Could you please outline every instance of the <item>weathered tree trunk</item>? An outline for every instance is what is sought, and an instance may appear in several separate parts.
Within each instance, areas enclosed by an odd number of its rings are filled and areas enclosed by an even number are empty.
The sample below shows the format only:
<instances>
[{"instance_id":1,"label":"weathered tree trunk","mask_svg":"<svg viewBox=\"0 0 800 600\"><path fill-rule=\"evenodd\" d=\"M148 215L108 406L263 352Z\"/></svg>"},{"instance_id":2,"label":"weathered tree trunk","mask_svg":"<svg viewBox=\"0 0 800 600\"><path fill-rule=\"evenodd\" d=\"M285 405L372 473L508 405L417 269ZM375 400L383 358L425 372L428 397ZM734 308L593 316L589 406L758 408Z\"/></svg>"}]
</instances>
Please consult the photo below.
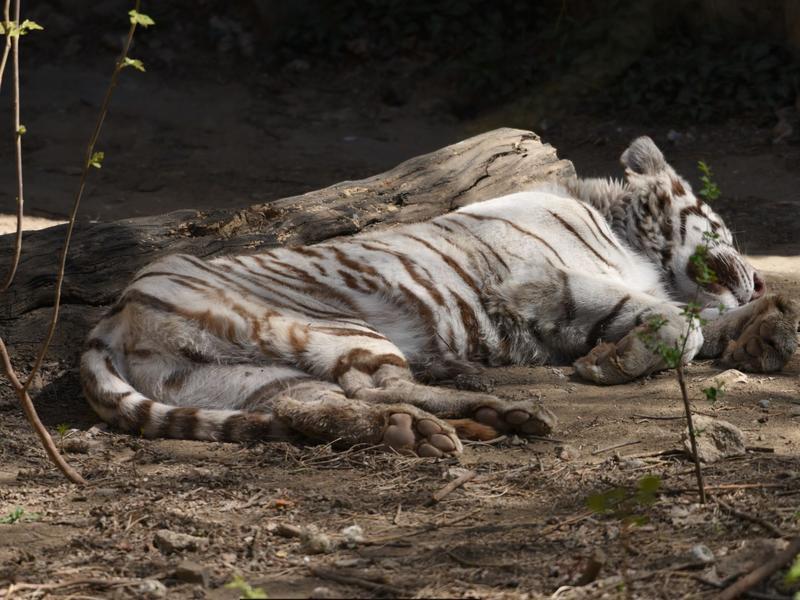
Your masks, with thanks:
<instances>
[{"instance_id":1,"label":"weathered tree trunk","mask_svg":"<svg viewBox=\"0 0 800 600\"><path fill-rule=\"evenodd\" d=\"M282 244L310 244L376 227L425 220L467 204L528 188L537 182L562 179L575 175L571 162L557 158L555 150L529 131L498 129L407 161L382 174L358 181L347 181L313 192L239 210L228 209L205 212L182 210L158 216L76 226L64 283L60 326L49 355L51 369L61 373L73 369L86 333L137 270L163 254L179 252L209 257L227 253L247 253ZM16 280L8 293L0 295L0 331L21 368L38 347L51 313L58 253L63 242L65 225L25 234L22 259ZM0 236L0 256L11 257L13 235Z\"/></svg>"}]
</instances>

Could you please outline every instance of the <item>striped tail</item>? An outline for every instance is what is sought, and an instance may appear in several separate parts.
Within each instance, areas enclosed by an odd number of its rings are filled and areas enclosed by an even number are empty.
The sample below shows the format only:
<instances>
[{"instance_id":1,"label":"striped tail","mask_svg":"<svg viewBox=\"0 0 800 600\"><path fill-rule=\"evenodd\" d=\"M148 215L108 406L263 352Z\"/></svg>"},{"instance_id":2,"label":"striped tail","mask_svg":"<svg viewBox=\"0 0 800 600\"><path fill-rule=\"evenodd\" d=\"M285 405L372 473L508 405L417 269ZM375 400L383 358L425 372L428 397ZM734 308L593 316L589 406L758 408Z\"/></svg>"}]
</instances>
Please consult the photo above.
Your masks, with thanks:
<instances>
[{"instance_id":1,"label":"striped tail","mask_svg":"<svg viewBox=\"0 0 800 600\"><path fill-rule=\"evenodd\" d=\"M136 390L120 373L118 366L121 362L119 354L110 344L98 337L91 337L81 358L80 371L84 394L95 412L106 422L121 429L148 437L158 437L194 440L219 441L279 441L292 439L291 433L282 422L269 413L173 406L148 398Z\"/></svg>"}]
</instances>

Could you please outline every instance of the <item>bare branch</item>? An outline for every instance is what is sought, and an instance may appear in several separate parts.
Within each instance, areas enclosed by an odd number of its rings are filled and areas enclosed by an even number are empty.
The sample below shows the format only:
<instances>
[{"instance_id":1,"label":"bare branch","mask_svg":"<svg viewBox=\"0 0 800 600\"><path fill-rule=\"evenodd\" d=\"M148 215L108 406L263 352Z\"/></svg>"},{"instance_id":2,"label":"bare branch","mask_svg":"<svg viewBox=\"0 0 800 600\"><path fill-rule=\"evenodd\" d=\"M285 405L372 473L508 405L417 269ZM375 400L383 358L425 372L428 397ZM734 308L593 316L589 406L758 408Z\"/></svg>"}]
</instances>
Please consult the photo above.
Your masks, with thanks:
<instances>
[{"instance_id":1,"label":"bare branch","mask_svg":"<svg viewBox=\"0 0 800 600\"><path fill-rule=\"evenodd\" d=\"M123 48L122 52L115 65L110 82L105 94L95 126L88 143L83 165L79 187L76 193L71 211L64 243L60 256L59 268L57 278L53 311L47 335L42 347L23 387L26 392L29 388L36 374L42 365L54 336L58 320L63 282L65 273L67 255L78 211L91 165L91 161L96 143L109 108L110 102L120 74L125 64L124 60L128 53L133 39L137 24L135 19L131 19L131 24ZM138 12L140 5L140 0L136 0L134 11Z\"/></svg>"},{"instance_id":2,"label":"bare branch","mask_svg":"<svg viewBox=\"0 0 800 600\"><path fill-rule=\"evenodd\" d=\"M7 348L0 337L0 357L6 374L19 398L27 419L34 429L50 459L54 462L61 472L71 481L78 484L85 484L86 482L62 457L48 432L39 419L32 401L29 395L17 376L11 363Z\"/></svg>"},{"instance_id":3,"label":"bare branch","mask_svg":"<svg viewBox=\"0 0 800 600\"><path fill-rule=\"evenodd\" d=\"M15 143L15 157L17 184L17 193L16 202L17 210L15 248L11 265L5 279L0 287L0 292L6 291L12 283L19 264L22 247L22 225L24 205L22 159L22 135L20 119L20 93L19 70L19 34L12 36L6 16L6 47L3 58L3 63L0 67L0 83L2 79L2 73L7 55L8 46L10 40L12 51L13 98L12 121L12 133ZM14 20L18 31L20 20L20 0L15 0L15 11ZM10 1L6 0L6 10Z\"/></svg>"}]
</instances>

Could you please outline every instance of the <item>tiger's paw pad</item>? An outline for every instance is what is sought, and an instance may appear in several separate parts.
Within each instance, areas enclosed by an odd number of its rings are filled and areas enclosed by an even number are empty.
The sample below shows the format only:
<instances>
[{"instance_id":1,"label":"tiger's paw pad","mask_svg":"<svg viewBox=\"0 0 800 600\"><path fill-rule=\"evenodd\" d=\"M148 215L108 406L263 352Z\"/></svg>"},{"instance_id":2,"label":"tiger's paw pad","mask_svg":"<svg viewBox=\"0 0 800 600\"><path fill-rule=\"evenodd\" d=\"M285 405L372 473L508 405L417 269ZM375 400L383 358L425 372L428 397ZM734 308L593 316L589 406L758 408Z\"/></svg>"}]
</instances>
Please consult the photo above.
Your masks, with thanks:
<instances>
[{"instance_id":1,"label":"tiger's paw pad","mask_svg":"<svg viewBox=\"0 0 800 600\"><path fill-rule=\"evenodd\" d=\"M464 449L453 428L432 416L423 416L402 412L390 414L388 421L388 425L383 435L383 443L390 448L404 454L412 454L422 457L430 457L437 458L442 456L459 454Z\"/></svg>"},{"instance_id":2,"label":"tiger's paw pad","mask_svg":"<svg viewBox=\"0 0 800 600\"><path fill-rule=\"evenodd\" d=\"M723 354L721 361L724 366L752 372L779 372L791 358L798 346L797 333L800 320L800 304L777 295L772 295L759 300L762 305L754 316L749 320L736 340L729 343Z\"/></svg>"},{"instance_id":3,"label":"tiger's paw pad","mask_svg":"<svg viewBox=\"0 0 800 600\"><path fill-rule=\"evenodd\" d=\"M490 406L483 406L476 411L473 418L477 422L493 428L498 431L540 436L549 435L557 424L557 418L548 408L527 406L512 406L503 408Z\"/></svg>"}]
</instances>

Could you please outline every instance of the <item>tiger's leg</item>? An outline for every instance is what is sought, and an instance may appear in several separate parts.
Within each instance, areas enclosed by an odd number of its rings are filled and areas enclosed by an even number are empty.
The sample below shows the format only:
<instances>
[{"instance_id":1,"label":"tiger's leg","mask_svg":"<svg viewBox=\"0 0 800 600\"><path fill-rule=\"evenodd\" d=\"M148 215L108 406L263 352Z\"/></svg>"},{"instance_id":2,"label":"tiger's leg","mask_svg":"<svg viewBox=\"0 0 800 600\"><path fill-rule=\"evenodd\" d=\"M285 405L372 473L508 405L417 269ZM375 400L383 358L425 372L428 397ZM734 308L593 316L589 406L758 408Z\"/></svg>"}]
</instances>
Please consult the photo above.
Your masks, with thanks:
<instances>
[{"instance_id":1,"label":"tiger's leg","mask_svg":"<svg viewBox=\"0 0 800 600\"><path fill-rule=\"evenodd\" d=\"M545 435L555 427L557 420L553 413L535 402L512 402L488 394L424 385L416 382L408 366L392 361L387 361L373 370L372 358L367 355L350 353L352 357L358 356L349 370L340 374L338 381L348 395L375 404L407 403L443 418L473 420L480 424L490 427L491 431L474 427L467 423L458 423L461 432L467 437L485 439L496 436L496 432L508 432L512 431L533 435ZM365 367L359 367L359 360L366 360Z\"/></svg>"},{"instance_id":2,"label":"tiger's leg","mask_svg":"<svg viewBox=\"0 0 800 600\"><path fill-rule=\"evenodd\" d=\"M310 438L327 441L337 440L347 445L362 444L380 445L404 453L411 453L425 457L436 457L460 453L463 448L453 427L435 416L409 404L378 404L347 397L338 385L324 382L311 381L299 383L268 400L267 405L273 414L292 429Z\"/></svg>"},{"instance_id":3,"label":"tiger's leg","mask_svg":"<svg viewBox=\"0 0 800 600\"><path fill-rule=\"evenodd\" d=\"M147 435L237 441L268 441L293 440L301 436L327 442L339 440L346 444L378 444L398 451L415 453L421 456L441 456L460 452L462 447L454 430L450 425L415 407L407 405L375 405L347 397L337 384L312 379L308 374L295 368L277 365L168 363L153 355L141 358L131 357L125 369L127 375L139 390L166 405L165 410L147 411L151 422L136 424Z\"/></svg>"},{"instance_id":4,"label":"tiger's leg","mask_svg":"<svg viewBox=\"0 0 800 600\"><path fill-rule=\"evenodd\" d=\"M513 331L522 331L530 338L528 343L536 347L538 360L580 357L573 364L581 377L600 384L616 384L626 382L666 367L666 362L656 350L658 345L683 348L683 360L690 360L702 345L702 333L697 325L690 328L678 305L656 296L630 289L617 279L552 268L537 272L536 277L526 280L508 282L498 289L494 307L498 319L505 319ZM660 324L657 328L652 323L657 316Z\"/></svg>"},{"instance_id":5,"label":"tiger's leg","mask_svg":"<svg viewBox=\"0 0 800 600\"><path fill-rule=\"evenodd\" d=\"M472 419L485 427L461 425L463 431L481 438L494 437L498 431L518 431L523 433L538 434L549 432L555 424L556 419L550 412L533 402L510 402L491 395L423 385L416 382L403 351L378 332L355 332L350 329L347 335L342 335L343 329L314 326L304 330L302 365L322 378L335 382L343 389L346 396L373 404L408 404L442 418Z\"/></svg>"},{"instance_id":6,"label":"tiger's leg","mask_svg":"<svg viewBox=\"0 0 800 600\"><path fill-rule=\"evenodd\" d=\"M703 328L704 342L699 356L709 358L720 358L721 365L748 371L761 372L777 372L786 364L797 349L797 334L800 321L800 304L777 294L770 294L738 308L727 310L715 318L709 318Z\"/></svg>"}]
</instances>

